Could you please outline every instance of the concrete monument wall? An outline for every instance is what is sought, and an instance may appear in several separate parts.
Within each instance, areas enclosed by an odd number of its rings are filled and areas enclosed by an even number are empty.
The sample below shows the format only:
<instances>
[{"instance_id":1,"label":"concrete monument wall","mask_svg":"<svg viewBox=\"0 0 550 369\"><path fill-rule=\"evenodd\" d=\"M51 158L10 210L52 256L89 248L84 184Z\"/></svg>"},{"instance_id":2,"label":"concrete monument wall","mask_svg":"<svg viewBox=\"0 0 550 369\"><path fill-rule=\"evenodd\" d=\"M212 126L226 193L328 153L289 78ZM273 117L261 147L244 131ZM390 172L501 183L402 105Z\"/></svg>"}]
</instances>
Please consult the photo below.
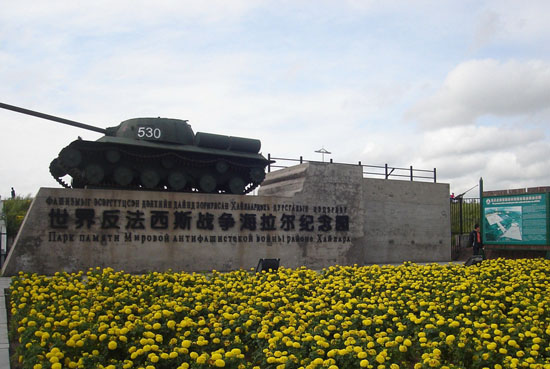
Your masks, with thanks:
<instances>
[{"instance_id":1,"label":"concrete monument wall","mask_svg":"<svg viewBox=\"0 0 550 369\"><path fill-rule=\"evenodd\" d=\"M365 232L365 247L361 248L364 262L390 263L401 262L405 260L416 261L451 261L451 240L449 194L449 186L444 184L364 178L363 183L363 201L365 212L364 228Z\"/></svg>"},{"instance_id":2,"label":"concrete monument wall","mask_svg":"<svg viewBox=\"0 0 550 369\"><path fill-rule=\"evenodd\" d=\"M363 179L360 166L310 163L269 173L257 196L84 189L40 189L30 208L2 270L2 275L7 276L23 271L50 274L60 271L71 272L96 267L110 267L132 273L173 270L197 271L247 269L255 267L259 258L280 258L282 266L291 267L305 266L316 269L336 264L363 264L411 261L450 261L449 185L398 181Z\"/></svg>"},{"instance_id":3,"label":"concrete monument wall","mask_svg":"<svg viewBox=\"0 0 550 369\"><path fill-rule=\"evenodd\" d=\"M363 178L361 166L334 164L317 164L307 163L268 174L259 192L260 195L283 196L306 198L321 195L333 198L337 201L348 201L355 204L353 218L360 219L361 230L355 233L356 237L344 256L344 264L400 263L404 261L423 262L451 261L451 243L449 189L449 184Z\"/></svg>"}]
</instances>

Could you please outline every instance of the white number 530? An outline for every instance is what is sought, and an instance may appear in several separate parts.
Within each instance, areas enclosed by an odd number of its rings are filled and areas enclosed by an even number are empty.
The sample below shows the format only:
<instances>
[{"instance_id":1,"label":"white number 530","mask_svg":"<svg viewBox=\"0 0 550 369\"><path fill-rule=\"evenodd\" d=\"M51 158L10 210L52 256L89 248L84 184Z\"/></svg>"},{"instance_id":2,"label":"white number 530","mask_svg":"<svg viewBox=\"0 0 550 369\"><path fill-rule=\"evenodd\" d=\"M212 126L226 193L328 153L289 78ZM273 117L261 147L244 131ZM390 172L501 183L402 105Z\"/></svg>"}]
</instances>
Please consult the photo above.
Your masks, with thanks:
<instances>
[{"instance_id":1,"label":"white number 530","mask_svg":"<svg viewBox=\"0 0 550 369\"><path fill-rule=\"evenodd\" d=\"M161 131L159 128L147 127L138 127L137 136L139 138L150 138L159 139L161 136Z\"/></svg>"}]
</instances>

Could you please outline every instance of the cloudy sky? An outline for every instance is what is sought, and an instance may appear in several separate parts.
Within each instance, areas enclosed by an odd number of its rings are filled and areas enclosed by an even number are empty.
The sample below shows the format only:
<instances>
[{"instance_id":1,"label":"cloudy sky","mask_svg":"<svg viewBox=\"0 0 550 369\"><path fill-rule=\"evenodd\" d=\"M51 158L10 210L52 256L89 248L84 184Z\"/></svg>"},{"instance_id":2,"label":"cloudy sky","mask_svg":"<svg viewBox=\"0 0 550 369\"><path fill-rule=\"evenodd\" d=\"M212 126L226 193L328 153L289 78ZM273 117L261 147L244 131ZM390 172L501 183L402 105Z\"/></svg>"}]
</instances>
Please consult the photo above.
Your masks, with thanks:
<instances>
[{"instance_id":1,"label":"cloudy sky","mask_svg":"<svg viewBox=\"0 0 550 369\"><path fill-rule=\"evenodd\" d=\"M3 1L0 16L0 101L102 127L114 126L129 118L155 116L188 119L194 130L261 139L264 155L321 160L316 150L325 147L334 161L427 169L437 168L438 182L449 183L455 195L470 189L483 177L486 189L502 189L550 185L550 30L548 1L371 1L367 0L313 1L212 0L208 1L26 1ZM0 196L7 197L12 186L22 195L35 194L40 186L59 187L47 169L62 148L79 136L93 141L102 135L4 110L0 110ZM477 188L467 194L477 196Z\"/></svg>"}]
</instances>

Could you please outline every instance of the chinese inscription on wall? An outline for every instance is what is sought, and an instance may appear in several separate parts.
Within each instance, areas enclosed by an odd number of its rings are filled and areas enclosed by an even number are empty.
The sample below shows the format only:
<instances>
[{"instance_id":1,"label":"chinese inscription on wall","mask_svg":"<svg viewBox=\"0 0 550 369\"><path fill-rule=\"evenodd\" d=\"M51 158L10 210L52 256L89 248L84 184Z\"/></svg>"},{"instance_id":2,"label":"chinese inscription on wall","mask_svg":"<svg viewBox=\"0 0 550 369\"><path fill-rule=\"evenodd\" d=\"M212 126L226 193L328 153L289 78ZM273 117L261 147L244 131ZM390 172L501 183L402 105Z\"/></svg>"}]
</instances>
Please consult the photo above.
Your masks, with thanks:
<instances>
[{"instance_id":1,"label":"chinese inscription on wall","mask_svg":"<svg viewBox=\"0 0 550 369\"><path fill-rule=\"evenodd\" d=\"M76 242L109 244L114 243L233 243L291 243L312 242L323 243L328 242L345 243L352 242L349 235L350 221L347 207L343 206L308 205L291 203L277 204L250 201L216 201L134 200L62 197L49 197L45 200L48 207L48 242Z\"/></svg>"}]
</instances>

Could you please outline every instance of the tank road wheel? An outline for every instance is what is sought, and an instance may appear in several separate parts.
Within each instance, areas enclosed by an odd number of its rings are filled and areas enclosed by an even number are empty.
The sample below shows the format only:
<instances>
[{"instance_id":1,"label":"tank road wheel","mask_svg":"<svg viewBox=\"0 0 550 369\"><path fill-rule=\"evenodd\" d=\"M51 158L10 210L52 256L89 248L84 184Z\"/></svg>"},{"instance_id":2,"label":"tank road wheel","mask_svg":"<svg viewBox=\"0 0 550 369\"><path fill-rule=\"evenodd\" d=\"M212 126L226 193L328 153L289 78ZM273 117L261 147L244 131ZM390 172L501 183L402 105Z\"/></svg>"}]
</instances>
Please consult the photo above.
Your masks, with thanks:
<instances>
[{"instance_id":1,"label":"tank road wheel","mask_svg":"<svg viewBox=\"0 0 550 369\"><path fill-rule=\"evenodd\" d=\"M200 178L199 182L199 186L203 193L204 192L209 193L213 192L216 188L217 184L215 177L209 174L205 174Z\"/></svg>"},{"instance_id":2,"label":"tank road wheel","mask_svg":"<svg viewBox=\"0 0 550 369\"><path fill-rule=\"evenodd\" d=\"M142 172L141 171L140 177L141 183L143 186L147 188L152 189L156 187L160 181L160 175L153 169L147 169Z\"/></svg>"},{"instance_id":3,"label":"tank road wheel","mask_svg":"<svg viewBox=\"0 0 550 369\"><path fill-rule=\"evenodd\" d=\"M82 159L82 155L80 151L76 149L68 147L66 147L60 152L59 157L63 164L64 165L70 168L76 168L81 163Z\"/></svg>"},{"instance_id":4,"label":"tank road wheel","mask_svg":"<svg viewBox=\"0 0 550 369\"><path fill-rule=\"evenodd\" d=\"M258 168L257 166L256 168L252 168L250 171L250 177L253 181L257 183L261 183L265 178L265 173L263 168Z\"/></svg>"},{"instance_id":5,"label":"tank road wheel","mask_svg":"<svg viewBox=\"0 0 550 369\"><path fill-rule=\"evenodd\" d=\"M119 167L115 169L113 176L115 182L119 185L124 187L129 185L133 181L134 175L132 170L126 167Z\"/></svg>"},{"instance_id":6,"label":"tank road wheel","mask_svg":"<svg viewBox=\"0 0 550 369\"><path fill-rule=\"evenodd\" d=\"M119 151L110 149L112 150L105 151L105 157L108 162L112 164L118 163L121 157Z\"/></svg>"},{"instance_id":7,"label":"tank road wheel","mask_svg":"<svg viewBox=\"0 0 550 369\"><path fill-rule=\"evenodd\" d=\"M84 173L86 178L90 184L96 185L101 183L104 177L104 171L100 164L89 164L85 169Z\"/></svg>"},{"instance_id":8,"label":"tank road wheel","mask_svg":"<svg viewBox=\"0 0 550 369\"><path fill-rule=\"evenodd\" d=\"M187 182L186 176L183 173L174 171L170 173L167 180L168 182L169 188L173 190L178 191L182 189L186 186Z\"/></svg>"},{"instance_id":9,"label":"tank road wheel","mask_svg":"<svg viewBox=\"0 0 550 369\"><path fill-rule=\"evenodd\" d=\"M57 158L55 159L53 159L49 166L50 172L54 178L60 178L66 175L67 173L59 164L59 162Z\"/></svg>"},{"instance_id":10,"label":"tank road wheel","mask_svg":"<svg viewBox=\"0 0 550 369\"><path fill-rule=\"evenodd\" d=\"M232 177L229 182L228 186L231 193L236 194L242 194L244 193L245 185L246 185L244 181L239 177Z\"/></svg>"}]
</instances>

